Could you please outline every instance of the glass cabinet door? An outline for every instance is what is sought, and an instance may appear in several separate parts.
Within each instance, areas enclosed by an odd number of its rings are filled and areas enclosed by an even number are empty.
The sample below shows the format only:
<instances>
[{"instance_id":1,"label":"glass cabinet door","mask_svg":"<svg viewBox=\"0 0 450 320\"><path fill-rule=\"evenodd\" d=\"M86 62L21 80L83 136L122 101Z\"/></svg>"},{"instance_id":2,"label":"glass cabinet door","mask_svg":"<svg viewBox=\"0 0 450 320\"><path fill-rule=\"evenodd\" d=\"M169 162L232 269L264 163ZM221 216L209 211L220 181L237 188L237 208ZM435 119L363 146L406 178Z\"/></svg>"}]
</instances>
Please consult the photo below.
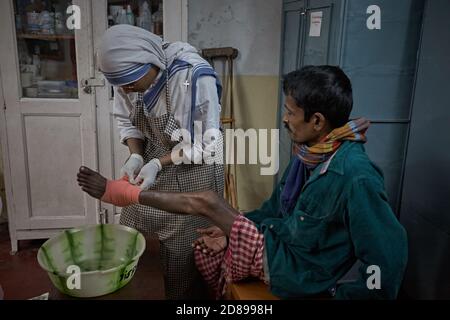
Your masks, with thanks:
<instances>
[{"instance_id":1,"label":"glass cabinet door","mask_svg":"<svg viewBox=\"0 0 450 320\"><path fill-rule=\"evenodd\" d=\"M72 4L71 0L13 0L20 76L20 82L22 97L29 98L78 98L76 55L75 39L74 30L68 22L71 14L67 14L67 9Z\"/></svg>"},{"instance_id":2,"label":"glass cabinet door","mask_svg":"<svg viewBox=\"0 0 450 320\"><path fill-rule=\"evenodd\" d=\"M108 26L120 24L128 24L140 27L161 36L163 35L163 6L162 1L158 0L107 0L108 12Z\"/></svg>"}]
</instances>

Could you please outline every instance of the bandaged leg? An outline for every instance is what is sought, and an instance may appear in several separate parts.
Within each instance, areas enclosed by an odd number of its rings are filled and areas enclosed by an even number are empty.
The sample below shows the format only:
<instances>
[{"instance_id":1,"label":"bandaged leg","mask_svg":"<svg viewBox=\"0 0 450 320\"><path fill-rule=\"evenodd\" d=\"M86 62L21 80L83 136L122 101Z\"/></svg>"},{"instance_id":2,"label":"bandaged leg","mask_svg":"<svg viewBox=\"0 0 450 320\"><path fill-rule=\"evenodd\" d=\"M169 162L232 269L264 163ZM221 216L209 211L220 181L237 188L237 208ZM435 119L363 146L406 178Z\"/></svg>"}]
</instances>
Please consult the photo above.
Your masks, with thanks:
<instances>
[{"instance_id":1,"label":"bandaged leg","mask_svg":"<svg viewBox=\"0 0 450 320\"><path fill-rule=\"evenodd\" d=\"M115 206L124 207L128 206L132 204L139 204L139 195L142 190L137 186L133 185L129 183L128 179L125 178L120 180L107 180L105 192L101 199L101 201L115 205Z\"/></svg>"}]
</instances>

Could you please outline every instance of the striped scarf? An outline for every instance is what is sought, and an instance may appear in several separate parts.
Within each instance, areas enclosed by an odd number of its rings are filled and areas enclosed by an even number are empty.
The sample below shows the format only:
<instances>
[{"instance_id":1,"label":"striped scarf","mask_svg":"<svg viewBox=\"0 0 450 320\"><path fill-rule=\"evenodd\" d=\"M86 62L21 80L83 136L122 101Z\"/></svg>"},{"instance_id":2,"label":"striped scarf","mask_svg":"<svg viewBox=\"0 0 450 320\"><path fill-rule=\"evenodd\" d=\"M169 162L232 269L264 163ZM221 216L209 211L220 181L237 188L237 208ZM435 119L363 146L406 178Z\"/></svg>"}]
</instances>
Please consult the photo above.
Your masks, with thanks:
<instances>
[{"instance_id":1,"label":"striped scarf","mask_svg":"<svg viewBox=\"0 0 450 320\"><path fill-rule=\"evenodd\" d=\"M299 196L308 176L307 169L313 169L323 162L328 160L338 150L343 141L350 140L348 141L366 142L365 134L370 124L369 120L362 118L350 121L345 125L332 131L319 143L311 147L303 144L294 146L294 151L297 156L292 162L290 170L286 178L285 185L280 196L280 210L283 216L289 216L296 204Z\"/></svg>"},{"instance_id":2,"label":"striped scarf","mask_svg":"<svg viewBox=\"0 0 450 320\"><path fill-rule=\"evenodd\" d=\"M366 142L366 138L365 134L370 124L370 122L364 118L360 118L350 121L342 127L337 128L332 131L320 142L311 147L304 144L294 146L294 151L300 159L309 169L314 168L321 163L328 160L331 157L344 141L353 141L365 143Z\"/></svg>"}]
</instances>

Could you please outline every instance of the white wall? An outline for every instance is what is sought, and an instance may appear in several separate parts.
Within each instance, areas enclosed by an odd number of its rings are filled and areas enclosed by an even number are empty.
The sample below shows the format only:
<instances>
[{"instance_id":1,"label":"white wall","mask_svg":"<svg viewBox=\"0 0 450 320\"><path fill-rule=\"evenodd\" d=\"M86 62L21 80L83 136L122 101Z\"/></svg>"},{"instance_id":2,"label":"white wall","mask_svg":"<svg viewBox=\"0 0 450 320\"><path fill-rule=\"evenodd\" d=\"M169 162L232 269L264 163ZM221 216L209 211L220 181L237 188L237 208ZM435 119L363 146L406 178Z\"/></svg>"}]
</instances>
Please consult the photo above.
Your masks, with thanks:
<instances>
[{"instance_id":1,"label":"white wall","mask_svg":"<svg viewBox=\"0 0 450 320\"><path fill-rule=\"evenodd\" d=\"M234 76L234 99L236 128L274 129L277 125L278 94L281 32L282 0L188 0L188 42L200 49L219 47L233 47L239 49L239 55L235 61ZM237 165L238 201L240 210L251 210L259 207L263 200L269 197L273 189L274 176L260 176L260 165ZM228 114L228 101L225 90L222 99L224 112ZM222 63L215 63L216 71L223 75L224 68Z\"/></svg>"},{"instance_id":2,"label":"white wall","mask_svg":"<svg viewBox=\"0 0 450 320\"><path fill-rule=\"evenodd\" d=\"M282 0L189 0L188 5L188 42L200 49L214 47L222 47L231 46L239 49L240 54L236 61L236 74L247 75L278 75L279 71L282 5Z\"/></svg>"}]
</instances>

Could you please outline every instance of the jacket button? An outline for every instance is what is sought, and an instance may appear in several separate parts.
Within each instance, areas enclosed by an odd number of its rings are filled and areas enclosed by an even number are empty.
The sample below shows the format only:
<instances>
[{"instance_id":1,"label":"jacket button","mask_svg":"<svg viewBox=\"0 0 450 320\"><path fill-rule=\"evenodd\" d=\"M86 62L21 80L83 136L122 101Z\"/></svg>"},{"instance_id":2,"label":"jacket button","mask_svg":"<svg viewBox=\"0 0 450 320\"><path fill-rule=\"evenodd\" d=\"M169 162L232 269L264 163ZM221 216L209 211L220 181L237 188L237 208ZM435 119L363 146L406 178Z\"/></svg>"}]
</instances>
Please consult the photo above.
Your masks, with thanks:
<instances>
[{"instance_id":1,"label":"jacket button","mask_svg":"<svg viewBox=\"0 0 450 320\"><path fill-rule=\"evenodd\" d=\"M304 221L304 217L302 215L300 218L301 221Z\"/></svg>"},{"instance_id":2,"label":"jacket button","mask_svg":"<svg viewBox=\"0 0 450 320\"><path fill-rule=\"evenodd\" d=\"M272 228L274 227L272 223L269 227L269 229L274 229Z\"/></svg>"}]
</instances>

